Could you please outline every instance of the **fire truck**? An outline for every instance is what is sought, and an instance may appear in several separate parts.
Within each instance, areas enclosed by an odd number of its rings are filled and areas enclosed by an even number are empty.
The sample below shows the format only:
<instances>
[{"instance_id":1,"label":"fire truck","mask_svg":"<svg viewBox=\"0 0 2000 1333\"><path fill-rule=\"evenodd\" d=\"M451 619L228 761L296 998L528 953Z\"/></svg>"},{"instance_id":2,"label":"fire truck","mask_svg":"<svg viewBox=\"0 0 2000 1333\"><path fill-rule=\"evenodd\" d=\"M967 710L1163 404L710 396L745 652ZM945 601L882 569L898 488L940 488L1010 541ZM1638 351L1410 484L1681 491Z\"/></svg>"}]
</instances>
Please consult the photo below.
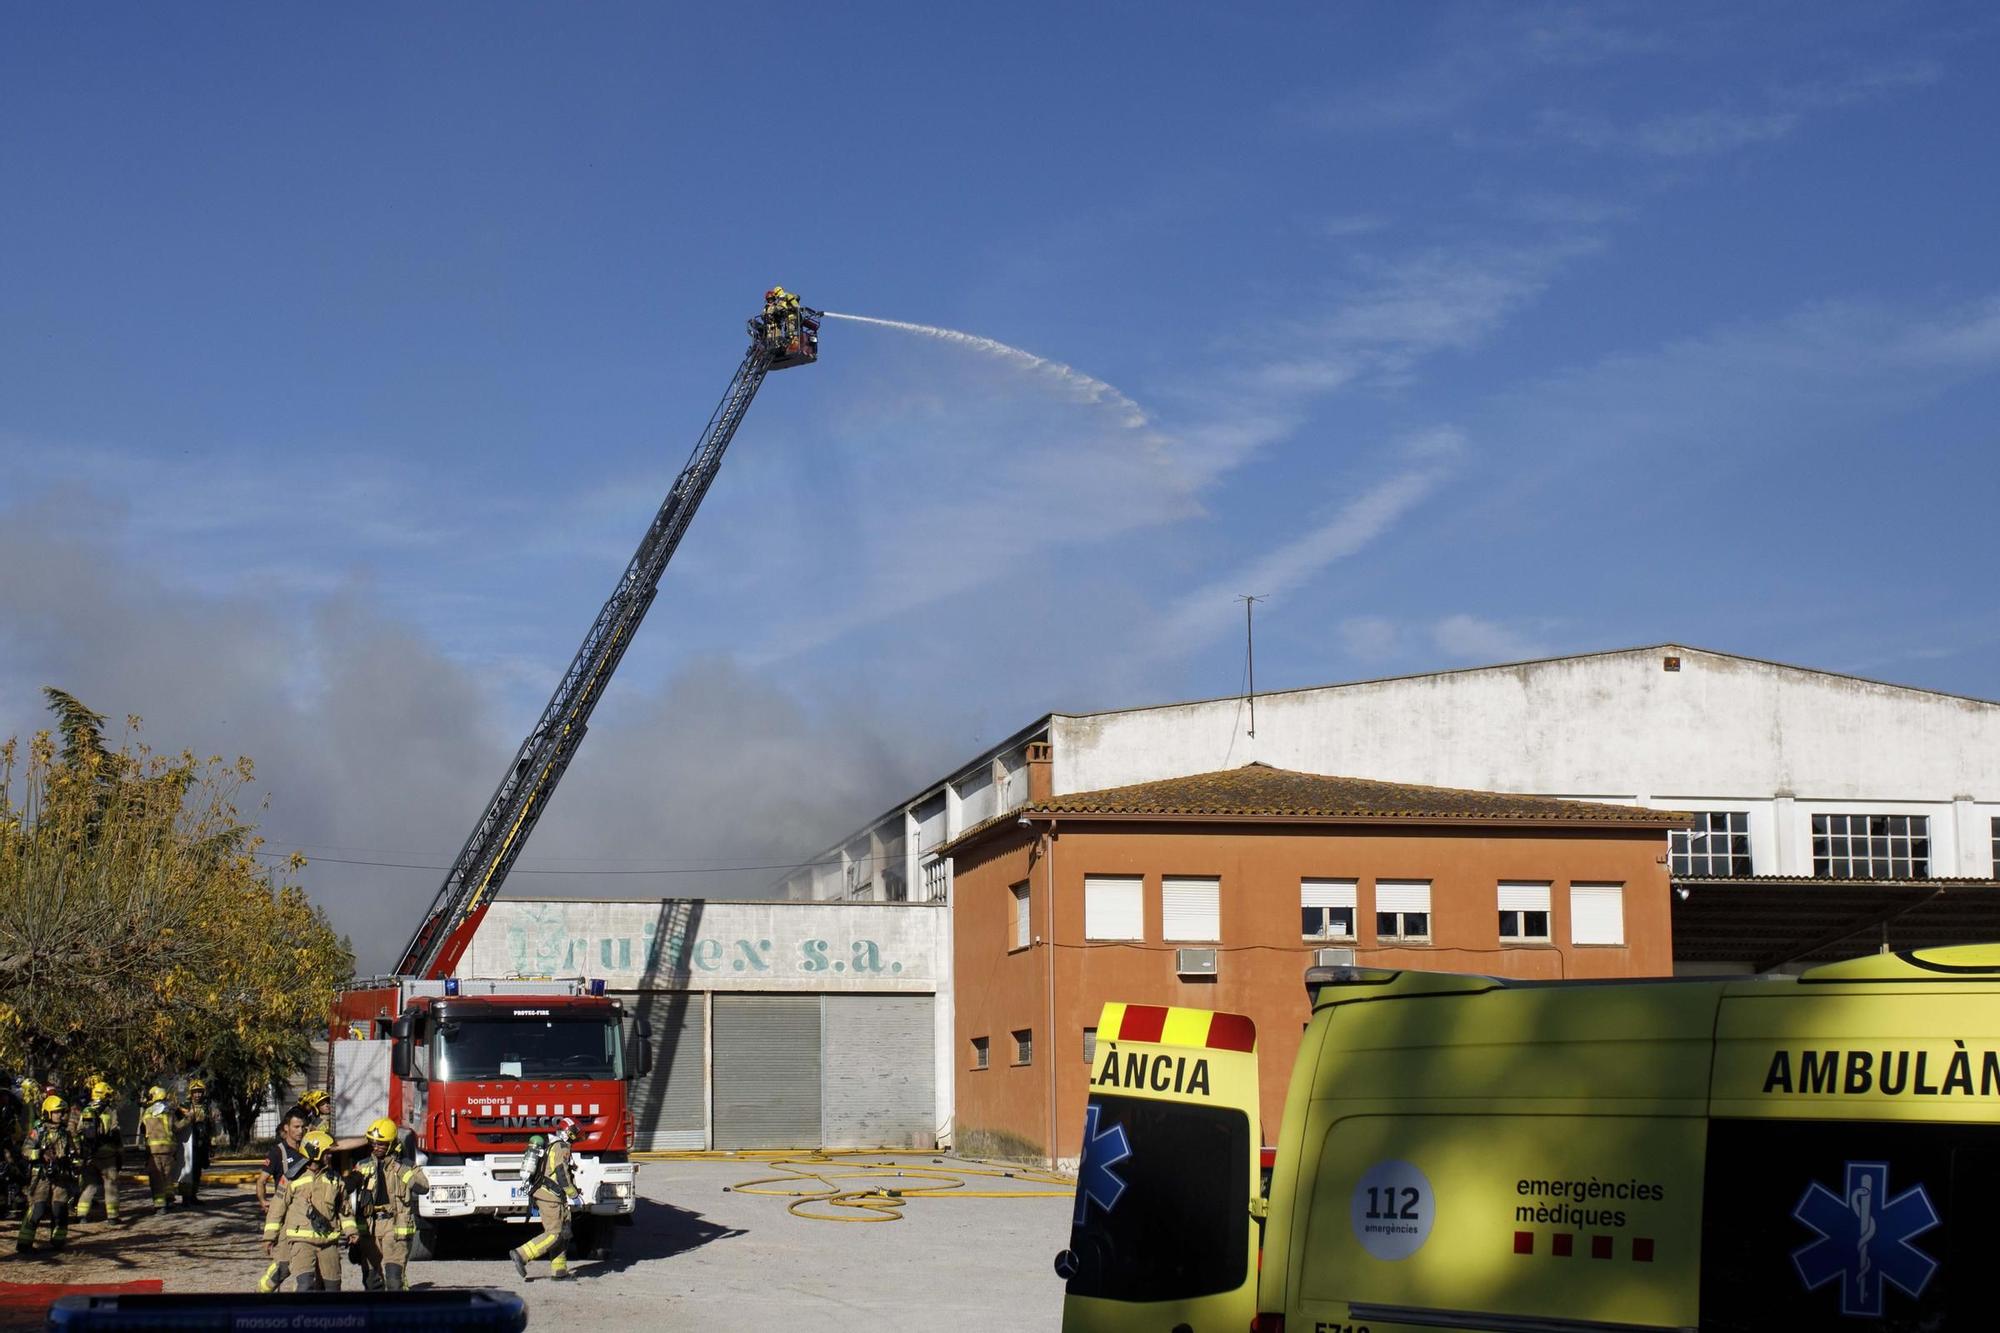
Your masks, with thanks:
<instances>
[{"instance_id":1,"label":"fire truck","mask_svg":"<svg viewBox=\"0 0 2000 1333\"><path fill-rule=\"evenodd\" d=\"M402 1126L408 1150L424 1166L432 1189L421 1198L413 1256L434 1254L442 1226L474 1221L525 1221L532 1206L520 1165L530 1137L566 1116L577 1121L576 1180L586 1203L574 1220L575 1253L608 1257L616 1224L631 1223L638 1181L629 1087L651 1071L650 1033L642 1015L605 994L602 980L461 977L459 963L583 739L590 716L657 592L659 581L717 473L725 451L768 372L816 361L820 314L780 287L767 292L763 311L748 321L750 344L724 395L553 695L509 765L390 976L354 982L337 997L330 1033L335 1129L346 1135L384 1113Z\"/></svg>"}]
</instances>

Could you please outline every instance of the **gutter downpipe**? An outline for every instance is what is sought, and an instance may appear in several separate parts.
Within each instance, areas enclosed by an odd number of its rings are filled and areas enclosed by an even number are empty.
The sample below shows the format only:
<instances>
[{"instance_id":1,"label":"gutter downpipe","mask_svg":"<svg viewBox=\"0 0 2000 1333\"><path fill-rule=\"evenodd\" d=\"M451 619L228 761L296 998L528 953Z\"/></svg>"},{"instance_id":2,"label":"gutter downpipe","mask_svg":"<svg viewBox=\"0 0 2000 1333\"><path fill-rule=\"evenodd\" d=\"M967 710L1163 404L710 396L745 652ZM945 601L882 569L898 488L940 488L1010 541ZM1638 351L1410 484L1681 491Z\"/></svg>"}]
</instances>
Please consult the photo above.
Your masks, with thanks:
<instances>
[{"instance_id":1,"label":"gutter downpipe","mask_svg":"<svg viewBox=\"0 0 2000 1333\"><path fill-rule=\"evenodd\" d=\"M1046 1007L1049 1097L1048 1134L1048 1157L1050 1170L1054 1170L1057 1163L1057 1131L1058 1087L1057 1082L1058 1046L1055 999L1056 932L1054 915L1056 820L1051 816L1046 832L1042 836L1047 839L1045 912L1046 928L1044 954L1046 981Z\"/></svg>"}]
</instances>

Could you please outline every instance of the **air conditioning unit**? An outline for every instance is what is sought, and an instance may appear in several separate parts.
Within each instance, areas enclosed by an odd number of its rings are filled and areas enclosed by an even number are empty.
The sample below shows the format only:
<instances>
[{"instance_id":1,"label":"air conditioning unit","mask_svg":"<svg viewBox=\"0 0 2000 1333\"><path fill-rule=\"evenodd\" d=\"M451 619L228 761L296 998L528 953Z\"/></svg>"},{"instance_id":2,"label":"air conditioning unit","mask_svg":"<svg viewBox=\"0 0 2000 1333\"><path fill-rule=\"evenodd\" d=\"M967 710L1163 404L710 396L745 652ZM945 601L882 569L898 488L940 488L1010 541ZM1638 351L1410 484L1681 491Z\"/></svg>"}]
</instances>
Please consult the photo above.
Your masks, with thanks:
<instances>
[{"instance_id":1,"label":"air conditioning unit","mask_svg":"<svg viewBox=\"0 0 2000 1333\"><path fill-rule=\"evenodd\" d=\"M1315 949L1315 966L1328 967L1347 967L1355 965L1355 950L1350 947L1327 947Z\"/></svg>"},{"instance_id":2,"label":"air conditioning unit","mask_svg":"<svg viewBox=\"0 0 2000 1333\"><path fill-rule=\"evenodd\" d=\"M1177 972L1183 976L1214 976L1217 972L1217 950L1212 947L1180 948L1176 950L1176 960Z\"/></svg>"}]
</instances>

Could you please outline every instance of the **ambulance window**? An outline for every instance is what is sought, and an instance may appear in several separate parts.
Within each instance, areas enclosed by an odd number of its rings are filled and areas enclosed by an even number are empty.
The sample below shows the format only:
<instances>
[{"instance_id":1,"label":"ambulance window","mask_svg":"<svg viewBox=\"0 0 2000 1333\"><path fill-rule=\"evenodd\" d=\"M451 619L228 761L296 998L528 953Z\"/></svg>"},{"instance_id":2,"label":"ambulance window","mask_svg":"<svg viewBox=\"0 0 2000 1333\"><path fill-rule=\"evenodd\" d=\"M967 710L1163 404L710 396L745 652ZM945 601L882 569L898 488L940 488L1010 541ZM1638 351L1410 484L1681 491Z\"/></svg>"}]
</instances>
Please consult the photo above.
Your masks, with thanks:
<instances>
[{"instance_id":1,"label":"ambulance window","mask_svg":"<svg viewBox=\"0 0 2000 1333\"><path fill-rule=\"evenodd\" d=\"M1242 1110L1099 1094L1092 1097L1096 1152L1087 1144L1077 1189L1084 1220L1072 1229L1070 1246L1080 1265L1068 1284L1069 1294L1132 1302L1186 1299L1236 1290L1248 1279L1251 1126Z\"/></svg>"}]
</instances>

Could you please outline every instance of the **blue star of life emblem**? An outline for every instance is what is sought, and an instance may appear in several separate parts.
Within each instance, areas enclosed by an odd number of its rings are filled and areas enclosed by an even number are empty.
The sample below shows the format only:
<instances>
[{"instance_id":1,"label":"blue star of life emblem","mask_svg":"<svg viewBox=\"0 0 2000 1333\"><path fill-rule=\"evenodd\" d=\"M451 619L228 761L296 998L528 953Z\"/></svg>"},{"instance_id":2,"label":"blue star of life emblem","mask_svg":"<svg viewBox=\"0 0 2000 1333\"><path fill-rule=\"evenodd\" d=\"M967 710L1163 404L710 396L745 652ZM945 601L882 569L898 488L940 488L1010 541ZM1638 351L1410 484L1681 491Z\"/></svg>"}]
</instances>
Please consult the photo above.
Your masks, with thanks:
<instances>
[{"instance_id":1,"label":"blue star of life emblem","mask_svg":"<svg viewBox=\"0 0 2000 1333\"><path fill-rule=\"evenodd\" d=\"M1090 1103L1087 1108L1083 1147L1075 1195L1074 1226L1084 1226L1090 1204L1094 1203L1108 1215L1127 1188L1127 1182L1111 1169L1132 1156L1132 1151L1126 1128L1120 1123L1100 1132L1099 1125L1101 1107Z\"/></svg>"},{"instance_id":2,"label":"blue star of life emblem","mask_svg":"<svg viewBox=\"0 0 2000 1333\"><path fill-rule=\"evenodd\" d=\"M1940 1265L1911 1242L1941 1221L1921 1183L1890 1199L1888 1163L1846 1162L1844 1196L1813 1182L1794 1209L1793 1218L1818 1233L1818 1238L1793 1251L1792 1260L1808 1292L1840 1280L1842 1315L1880 1318L1884 1312L1885 1282L1918 1299Z\"/></svg>"}]
</instances>

